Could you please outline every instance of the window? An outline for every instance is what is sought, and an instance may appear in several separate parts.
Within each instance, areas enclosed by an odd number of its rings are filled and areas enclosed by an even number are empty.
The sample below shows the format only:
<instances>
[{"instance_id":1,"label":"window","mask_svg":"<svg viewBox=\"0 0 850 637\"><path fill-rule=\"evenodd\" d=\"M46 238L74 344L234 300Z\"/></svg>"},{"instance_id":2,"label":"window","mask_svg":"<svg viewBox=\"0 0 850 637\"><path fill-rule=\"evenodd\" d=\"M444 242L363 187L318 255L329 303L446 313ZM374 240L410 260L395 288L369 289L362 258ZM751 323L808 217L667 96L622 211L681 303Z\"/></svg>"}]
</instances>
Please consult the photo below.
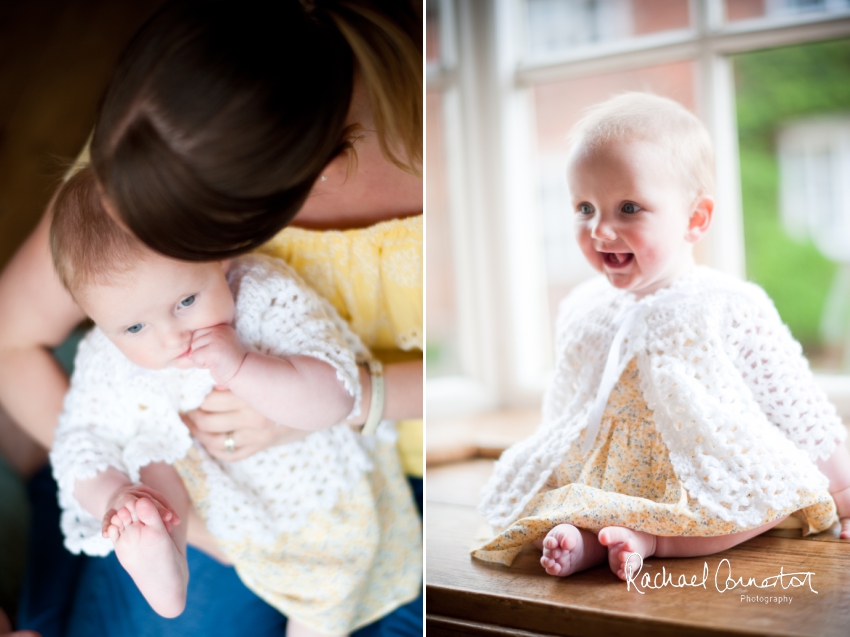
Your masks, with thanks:
<instances>
[{"instance_id":1,"label":"window","mask_svg":"<svg viewBox=\"0 0 850 637\"><path fill-rule=\"evenodd\" d=\"M764 287L792 332L802 344L814 370L850 372L850 283L846 266L850 261L850 199L847 191L850 168L850 93L846 89L850 75L850 39L811 43L734 55L747 276Z\"/></svg>"},{"instance_id":2,"label":"window","mask_svg":"<svg viewBox=\"0 0 850 637\"><path fill-rule=\"evenodd\" d=\"M769 287L763 254L770 248L759 247L759 215L771 216L774 229L787 234L786 242L817 250L808 224L805 237L787 233L784 225L803 223L791 213L780 216L778 176L773 177L772 210L753 208L756 173L752 173L747 96L763 90L748 82L747 62L772 51L780 52L850 36L850 4L844 1L732 0L497 0L493 2L443 2L428 4L439 30L441 47L452 42L452 63L429 61L428 88L440 110L439 117L428 114L430 184L431 134L442 135L442 179L448 194L442 198L428 189L429 286L433 272L446 267L453 276L455 342L459 353L445 373L429 360L428 415L452 411L447 396L463 396L468 387L479 388L477 407L537 405L552 365L552 323L558 302L574 286L593 274L574 245L564 177L567 132L585 107L624 90L648 90L677 100L704 120L714 140L717 157L718 211L709 236L699 246L697 260ZM812 180L820 177L825 160L839 166L842 151L800 151L800 131L826 113L816 107L773 122L757 140L769 148L776 176L780 166L809 161ZM846 267L818 252L830 275L813 274L826 287L815 321L817 334L824 334L822 308L831 284ZM817 337L808 346L823 369L839 370ZM850 68L839 61L827 79L841 87L850 86ZM754 76L766 82L787 76L787 67ZM445 330L431 314L432 293L429 287L429 343L434 329ZM832 316L850 315L850 299L836 303ZM845 377L828 386L840 406ZM798 197L816 186L808 181L783 197ZM432 248L451 252L432 264ZM432 197L445 206L432 218Z\"/></svg>"}]
</instances>

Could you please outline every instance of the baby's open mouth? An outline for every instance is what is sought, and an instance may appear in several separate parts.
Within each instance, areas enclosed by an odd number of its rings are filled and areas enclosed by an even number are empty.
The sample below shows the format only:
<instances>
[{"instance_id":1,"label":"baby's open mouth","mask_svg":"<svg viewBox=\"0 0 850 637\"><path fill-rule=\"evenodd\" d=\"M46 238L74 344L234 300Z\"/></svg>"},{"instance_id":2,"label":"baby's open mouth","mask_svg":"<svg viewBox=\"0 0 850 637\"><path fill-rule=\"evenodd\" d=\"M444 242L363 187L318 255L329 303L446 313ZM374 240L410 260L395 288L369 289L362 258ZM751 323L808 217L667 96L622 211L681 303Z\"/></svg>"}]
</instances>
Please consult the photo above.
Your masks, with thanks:
<instances>
[{"instance_id":1,"label":"baby's open mouth","mask_svg":"<svg viewBox=\"0 0 850 637\"><path fill-rule=\"evenodd\" d=\"M611 268L622 268L627 266L632 261L634 257L633 253L603 252L603 259L606 265Z\"/></svg>"}]
</instances>

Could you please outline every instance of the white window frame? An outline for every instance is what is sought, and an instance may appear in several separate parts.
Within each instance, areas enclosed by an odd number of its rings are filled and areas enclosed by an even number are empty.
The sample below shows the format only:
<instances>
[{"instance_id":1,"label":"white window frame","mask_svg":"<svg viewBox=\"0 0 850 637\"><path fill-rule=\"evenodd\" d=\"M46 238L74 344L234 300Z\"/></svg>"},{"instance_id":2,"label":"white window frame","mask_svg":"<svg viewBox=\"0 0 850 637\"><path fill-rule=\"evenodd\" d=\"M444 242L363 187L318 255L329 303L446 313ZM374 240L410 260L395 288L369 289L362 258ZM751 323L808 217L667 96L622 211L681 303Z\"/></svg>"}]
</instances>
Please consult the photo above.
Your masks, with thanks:
<instances>
[{"instance_id":1,"label":"white window frame","mask_svg":"<svg viewBox=\"0 0 850 637\"><path fill-rule=\"evenodd\" d=\"M584 47L546 58L522 59L523 0L440 0L442 50L448 53L439 65L426 67L426 88L443 92L446 160L458 310L457 329L462 376L427 380L427 416L433 417L487 409L538 404L551 366L551 340L539 214L513 215L538 199L535 180L532 87L540 83L690 60L697 65L695 92L697 111L712 135L716 153L718 209L722 211L700 248L703 261L716 268L743 278L745 270L735 102L730 54L850 36L850 9L840 8L808 14L785 14L724 24L723 0L688 0L692 23L688 28ZM833 376L819 379L843 415L850 415L850 376Z\"/></svg>"}]
</instances>

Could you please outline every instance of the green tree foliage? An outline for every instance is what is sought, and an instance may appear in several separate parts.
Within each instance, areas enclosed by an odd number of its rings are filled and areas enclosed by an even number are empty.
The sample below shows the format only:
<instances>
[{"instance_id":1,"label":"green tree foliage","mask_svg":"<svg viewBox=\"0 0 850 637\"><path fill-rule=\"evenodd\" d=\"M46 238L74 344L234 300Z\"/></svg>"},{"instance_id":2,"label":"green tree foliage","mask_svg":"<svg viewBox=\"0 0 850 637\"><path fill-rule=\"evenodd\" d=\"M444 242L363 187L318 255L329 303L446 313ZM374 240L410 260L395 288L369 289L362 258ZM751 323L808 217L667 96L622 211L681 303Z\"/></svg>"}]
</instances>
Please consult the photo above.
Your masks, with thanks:
<instances>
[{"instance_id":1,"label":"green tree foliage","mask_svg":"<svg viewBox=\"0 0 850 637\"><path fill-rule=\"evenodd\" d=\"M747 277L763 286L774 301L780 314L798 340L808 347L816 347L820 343L819 330L820 315L837 266L821 255L811 242L799 243L785 234L779 215L778 188L779 171L775 142L777 130L787 122L807 116L850 112L850 40L844 39L743 54L734 58L744 221Z\"/></svg>"}]
</instances>

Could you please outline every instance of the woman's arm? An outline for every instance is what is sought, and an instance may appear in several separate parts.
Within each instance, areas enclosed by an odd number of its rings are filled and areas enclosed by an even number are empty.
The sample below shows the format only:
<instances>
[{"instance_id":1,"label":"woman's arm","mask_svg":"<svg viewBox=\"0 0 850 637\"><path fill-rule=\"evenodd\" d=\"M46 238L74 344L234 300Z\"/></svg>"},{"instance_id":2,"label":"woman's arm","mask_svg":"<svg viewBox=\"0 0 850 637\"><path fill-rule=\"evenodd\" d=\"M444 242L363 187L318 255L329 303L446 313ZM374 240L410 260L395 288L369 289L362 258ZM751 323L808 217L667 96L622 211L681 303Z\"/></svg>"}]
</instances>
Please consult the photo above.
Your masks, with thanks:
<instances>
[{"instance_id":1,"label":"woman's arm","mask_svg":"<svg viewBox=\"0 0 850 637\"><path fill-rule=\"evenodd\" d=\"M184 415L184 419L192 435L199 440L212 456L221 460L232 461L240 460L268 448L301 440L308 435L309 431L280 426L251 408L235 394L225 389L218 389L209 394L200 408ZM385 391L385 406L382 417L392 420L421 418L423 401L422 365L420 361L384 365ZM361 365L359 369L361 388L360 415L345 422L353 426L361 426L366 423L371 401L371 379L368 369ZM224 439L231 433L237 448L232 452L227 452Z\"/></svg>"},{"instance_id":2,"label":"woman's arm","mask_svg":"<svg viewBox=\"0 0 850 637\"><path fill-rule=\"evenodd\" d=\"M423 365L421 361L412 361L408 362L384 365L385 402L381 418L393 420L420 419L423 414ZM362 388L362 394L359 417L349 419L348 424L360 426L365 424L371 407L371 377L369 371L365 366L360 366L360 380Z\"/></svg>"},{"instance_id":3,"label":"woman's arm","mask_svg":"<svg viewBox=\"0 0 850 637\"><path fill-rule=\"evenodd\" d=\"M53 270L48 241L49 219L46 214L35 230L18 251L0 276L0 401L14 420L43 446L50 447L68 383L66 375L47 349L61 344L76 324L85 317L70 295L61 285Z\"/></svg>"}]
</instances>

